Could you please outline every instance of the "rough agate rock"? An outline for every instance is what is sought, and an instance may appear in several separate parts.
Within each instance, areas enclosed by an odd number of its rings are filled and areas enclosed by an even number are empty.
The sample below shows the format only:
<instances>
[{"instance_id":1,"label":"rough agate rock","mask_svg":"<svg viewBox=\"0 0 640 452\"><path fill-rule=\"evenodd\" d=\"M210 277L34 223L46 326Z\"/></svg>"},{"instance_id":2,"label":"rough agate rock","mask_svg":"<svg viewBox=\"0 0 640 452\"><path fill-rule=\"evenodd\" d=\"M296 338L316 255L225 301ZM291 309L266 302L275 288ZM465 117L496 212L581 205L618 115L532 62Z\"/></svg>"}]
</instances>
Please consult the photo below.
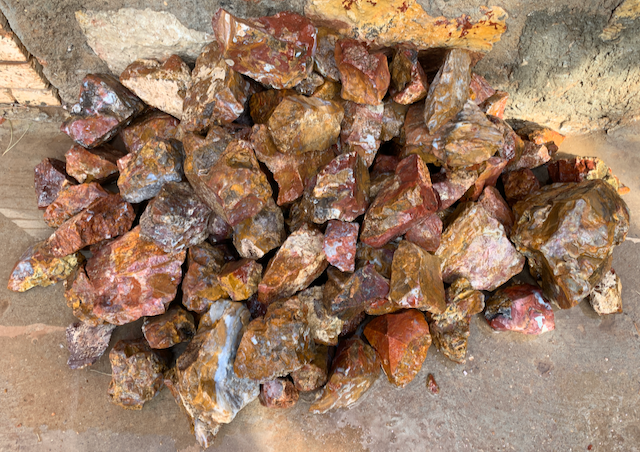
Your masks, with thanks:
<instances>
[{"instance_id":1,"label":"rough agate rock","mask_svg":"<svg viewBox=\"0 0 640 452\"><path fill-rule=\"evenodd\" d=\"M333 220L328 222L325 232L324 243L323 249L329 264L334 266L343 272L353 272L355 268L356 247L357 243L359 228L359 224Z\"/></svg>"},{"instance_id":2,"label":"rough agate rock","mask_svg":"<svg viewBox=\"0 0 640 452\"><path fill-rule=\"evenodd\" d=\"M331 362L331 355L329 347L321 345L316 345L313 359L298 370L291 372L291 377L297 390L301 392L307 392L316 390L325 385L328 379Z\"/></svg>"},{"instance_id":3,"label":"rough agate rock","mask_svg":"<svg viewBox=\"0 0 640 452\"><path fill-rule=\"evenodd\" d=\"M407 105L415 103L426 97L428 92L429 86L427 81L427 77L418 59L418 50L411 48L400 47L396 50L389 68L391 77L391 86L390 93L394 101L400 104Z\"/></svg>"},{"instance_id":4,"label":"rough agate rock","mask_svg":"<svg viewBox=\"0 0 640 452\"><path fill-rule=\"evenodd\" d=\"M384 114L384 104L374 105L376 106L358 104L354 102L347 101L344 105L344 118L341 125L340 135L343 151L350 150L357 151L363 160L366 166L370 167L373 163L381 143L380 138L382 133Z\"/></svg>"},{"instance_id":5,"label":"rough agate rock","mask_svg":"<svg viewBox=\"0 0 640 452\"><path fill-rule=\"evenodd\" d=\"M391 78L386 56L382 53L370 53L367 44L351 39L344 39L336 42L335 49L335 59L342 85L341 97L346 100L352 101L360 104L377 105L381 103L389 87Z\"/></svg>"},{"instance_id":6,"label":"rough agate rock","mask_svg":"<svg viewBox=\"0 0 640 452\"><path fill-rule=\"evenodd\" d=\"M219 277L220 286L225 290L233 301L239 301L247 299L257 292L262 273L262 265L251 259L240 259L242 260L227 263L221 270Z\"/></svg>"},{"instance_id":7,"label":"rough agate rock","mask_svg":"<svg viewBox=\"0 0 640 452\"><path fill-rule=\"evenodd\" d=\"M527 168L508 172L502 174L501 179L503 183L506 199L510 205L512 205L519 201L526 199L530 195L540 189L541 185L533 172Z\"/></svg>"},{"instance_id":8,"label":"rough agate rock","mask_svg":"<svg viewBox=\"0 0 640 452\"><path fill-rule=\"evenodd\" d=\"M295 296L302 305L307 313L307 322L309 326L312 339L316 344L337 345L340 334L342 333L345 322L338 316L333 314L330 308L324 302L324 286L315 286L302 291Z\"/></svg>"},{"instance_id":9,"label":"rough agate rock","mask_svg":"<svg viewBox=\"0 0 640 452\"><path fill-rule=\"evenodd\" d=\"M539 145L529 141L524 141L521 151L517 154L515 158L508 163L507 170L512 171L524 168L528 168L530 169L538 167L549 161L551 157L549 149L545 144Z\"/></svg>"},{"instance_id":10,"label":"rough agate rock","mask_svg":"<svg viewBox=\"0 0 640 452\"><path fill-rule=\"evenodd\" d=\"M503 226L507 235L510 236L515 222L515 217L511 209L503 198L498 190L494 187L489 186L485 188L480 197L478 203L494 218L500 222Z\"/></svg>"},{"instance_id":11,"label":"rough agate rock","mask_svg":"<svg viewBox=\"0 0 640 452\"><path fill-rule=\"evenodd\" d=\"M439 173L434 174L432 178L432 184L434 191L438 194L439 204L438 210L444 210L451 206L457 201L463 197L468 190L476 181L478 177L477 173L463 168L458 168L453 170L449 170L442 168Z\"/></svg>"},{"instance_id":12,"label":"rough agate rock","mask_svg":"<svg viewBox=\"0 0 640 452\"><path fill-rule=\"evenodd\" d=\"M125 153L107 144L89 150L79 145L75 145L65 154L66 164L66 172L80 183L87 183L95 181L101 183L109 181L117 177L118 173L117 161L126 154Z\"/></svg>"},{"instance_id":13,"label":"rough agate rock","mask_svg":"<svg viewBox=\"0 0 640 452\"><path fill-rule=\"evenodd\" d=\"M294 89L284 89L280 90L268 89L252 94L249 100L249 107L250 115L255 124L266 124L276 108L282 101L286 97L298 94Z\"/></svg>"},{"instance_id":14,"label":"rough agate rock","mask_svg":"<svg viewBox=\"0 0 640 452\"><path fill-rule=\"evenodd\" d=\"M106 323L94 313L94 309L97 296L91 283L86 273L85 264L83 263L75 268L64 282L65 291L64 295L66 300L67 306L72 309L73 315L83 323L89 326L96 326Z\"/></svg>"},{"instance_id":15,"label":"rough agate rock","mask_svg":"<svg viewBox=\"0 0 640 452\"><path fill-rule=\"evenodd\" d=\"M89 74L83 79L78 103L70 109L71 117L62 124L61 131L67 134L72 140L86 148L92 148L107 142L113 137L136 116L143 112L146 107L142 101L127 89L112 75L104 74Z\"/></svg>"},{"instance_id":16,"label":"rough agate rock","mask_svg":"<svg viewBox=\"0 0 640 452\"><path fill-rule=\"evenodd\" d=\"M477 177L471 187L464 196L463 199L473 201L477 201L485 187L494 187L496 184L498 179L509 162L508 160L500 157L495 156L488 159L480 164L469 167L470 171L476 171Z\"/></svg>"},{"instance_id":17,"label":"rough agate rock","mask_svg":"<svg viewBox=\"0 0 640 452\"><path fill-rule=\"evenodd\" d=\"M601 280L594 288L589 296L589 302L598 315L605 315L623 312L622 305L622 286L620 278L614 270L610 269Z\"/></svg>"},{"instance_id":18,"label":"rough agate rock","mask_svg":"<svg viewBox=\"0 0 640 452\"><path fill-rule=\"evenodd\" d=\"M281 378L262 383L259 396L259 400L262 405L268 408L290 408L294 406L298 400L299 394L293 382L287 379Z\"/></svg>"},{"instance_id":19,"label":"rough agate rock","mask_svg":"<svg viewBox=\"0 0 640 452\"><path fill-rule=\"evenodd\" d=\"M146 317L142 326L142 331L151 348L156 349L166 349L183 342L188 341L195 335L196 331L193 315L189 313L180 307L173 307L165 313L155 317Z\"/></svg>"},{"instance_id":20,"label":"rough agate rock","mask_svg":"<svg viewBox=\"0 0 640 452\"><path fill-rule=\"evenodd\" d=\"M478 105L482 104L484 101L497 92L488 82L485 78L476 73L472 73L469 87L471 92L470 98Z\"/></svg>"},{"instance_id":21,"label":"rough agate rock","mask_svg":"<svg viewBox=\"0 0 640 452\"><path fill-rule=\"evenodd\" d=\"M95 182L76 185L72 185L61 191L56 199L47 207L43 217L48 226L56 228L63 224L64 222L88 207L99 198L107 197L111 195Z\"/></svg>"},{"instance_id":22,"label":"rough agate rock","mask_svg":"<svg viewBox=\"0 0 640 452\"><path fill-rule=\"evenodd\" d=\"M308 19L293 12L282 12L275 15L256 19L241 19L233 16L223 9L219 9L213 17L213 29L217 40L220 44L224 58L232 69L261 83L277 89L292 88L308 76L313 68L313 58L316 48L316 29Z\"/></svg>"},{"instance_id":23,"label":"rough agate rock","mask_svg":"<svg viewBox=\"0 0 640 452\"><path fill-rule=\"evenodd\" d=\"M334 82L340 81L340 73L338 70L335 59L335 47L336 43L340 38L340 36L330 28L322 27L318 27L317 32L317 46L314 58L314 67L316 71L326 78Z\"/></svg>"},{"instance_id":24,"label":"rough agate rock","mask_svg":"<svg viewBox=\"0 0 640 452\"><path fill-rule=\"evenodd\" d=\"M76 253L60 257L56 257L52 255L45 242L38 242L27 249L18 260L11 272L8 284L8 289L17 292L23 292L35 286L41 286L45 287L63 280L70 276L81 262L82 256Z\"/></svg>"},{"instance_id":25,"label":"rough agate rock","mask_svg":"<svg viewBox=\"0 0 640 452\"><path fill-rule=\"evenodd\" d=\"M508 102L509 98L509 93L502 91L497 91L490 96L481 103L479 105L480 108L485 114L494 116L503 119L504 115L504 111Z\"/></svg>"},{"instance_id":26,"label":"rough agate rock","mask_svg":"<svg viewBox=\"0 0 640 452\"><path fill-rule=\"evenodd\" d=\"M154 110L146 114L137 118L128 126L123 129L120 135L128 152L135 154L149 141L153 138L164 140L169 140L178 138L178 128L180 121L172 116L156 110Z\"/></svg>"},{"instance_id":27,"label":"rough agate rock","mask_svg":"<svg viewBox=\"0 0 640 452\"><path fill-rule=\"evenodd\" d=\"M386 300L389 293L389 282L376 271L372 263L360 268L353 274L342 274L330 269L328 273L328 281L324 287L324 303L333 315L337 315L347 323L353 321L356 325L361 322L356 320L371 307L381 303L381 300ZM343 332L348 328L343 327Z\"/></svg>"},{"instance_id":28,"label":"rough agate rock","mask_svg":"<svg viewBox=\"0 0 640 452\"><path fill-rule=\"evenodd\" d=\"M153 399L163 386L164 373L167 369L168 360L166 355L161 354L151 349L145 338L126 341L122 340L117 342L109 354L112 370L112 378L109 386L108 393L113 403L127 409L141 410L145 402Z\"/></svg>"},{"instance_id":29,"label":"rough agate rock","mask_svg":"<svg viewBox=\"0 0 640 452\"><path fill-rule=\"evenodd\" d=\"M108 347L111 336L116 326L108 324L103 324L94 326L81 322L76 322L66 328L66 337L67 347L69 351L69 357L66 364L72 369L81 369L89 366L95 363L104 353Z\"/></svg>"},{"instance_id":30,"label":"rough agate rock","mask_svg":"<svg viewBox=\"0 0 640 452\"><path fill-rule=\"evenodd\" d=\"M384 101L383 122L380 138L381 141L386 142L396 138L399 143L403 144L405 140L403 129L404 124L408 110L408 106L400 104L391 100Z\"/></svg>"},{"instance_id":31,"label":"rough agate rock","mask_svg":"<svg viewBox=\"0 0 640 452\"><path fill-rule=\"evenodd\" d=\"M542 294L542 290L535 286L529 284L511 285L497 291L486 300L486 309L484 315L491 327L498 331L514 331L522 333L535 335L544 333L555 329L554 313L550 305Z\"/></svg>"},{"instance_id":32,"label":"rough agate rock","mask_svg":"<svg viewBox=\"0 0 640 452\"><path fill-rule=\"evenodd\" d=\"M349 408L363 396L379 376L380 370L380 361L374 349L358 337L353 337L340 343L333 361L330 379L324 387L320 396L310 407L310 413L321 414L337 408Z\"/></svg>"},{"instance_id":33,"label":"rough agate rock","mask_svg":"<svg viewBox=\"0 0 640 452\"><path fill-rule=\"evenodd\" d=\"M514 131L507 122L495 116L487 115L487 119L493 123L503 134L503 139L504 141L502 149L498 150L499 157L508 161L514 161L520 157L524 151L524 142Z\"/></svg>"},{"instance_id":34,"label":"rough agate rock","mask_svg":"<svg viewBox=\"0 0 640 452\"><path fill-rule=\"evenodd\" d=\"M629 208L611 186L600 179L576 183L560 183L544 187L532 196L514 206L516 222L511 238L517 249L527 257L532 275L541 280L545 295L564 309L571 308L587 297L610 269L613 248L624 241L629 228Z\"/></svg>"},{"instance_id":35,"label":"rough agate rock","mask_svg":"<svg viewBox=\"0 0 640 452\"><path fill-rule=\"evenodd\" d=\"M50 158L46 158L34 168L34 183L38 208L43 209L49 206L59 195L63 190L76 183L67 174L65 168L65 163L59 160Z\"/></svg>"},{"instance_id":36,"label":"rough agate rock","mask_svg":"<svg viewBox=\"0 0 640 452\"><path fill-rule=\"evenodd\" d=\"M270 197L264 208L253 217L244 220L235 226L233 230L233 242L236 249L241 257L252 259L261 259L265 254L281 245L285 239L284 218L282 211Z\"/></svg>"},{"instance_id":37,"label":"rough agate rock","mask_svg":"<svg viewBox=\"0 0 640 452\"><path fill-rule=\"evenodd\" d=\"M509 120L510 124L516 133L524 140L533 142L536 144L541 145L549 143L554 143L557 147L564 141L565 137L559 133L547 127L530 121L516 120Z\"/></svg>"},{"instance_id":38,"label":"rough agate rock","mask_svg":"<svg viewBox=\"0 0 640 452\"><path fill-rule=\"evenodd\" d=\"M370 176L370 184L369 195L370 199L374 199L379 193L382 188L386 183L388 179L393 178L396 169L400 159L396 156L391 156L382 154L378 154L369 172Z\"/></svg>"},{"instance_id":39,"label":"rough agate rock","mask_svg":"<svg viewBox=\"0 0 640 452\"><path fill-rule=\"evenodd\" d=\"M152 106L179 119L182 117L184 100L187 88L191 82L191 71L185 62L177 55L171 55L167 60L161 63L156 60L148 59L138 60L128 66L120 75L120 82L134 93L147 104Z\"/></svg>"},{"instance_id":40,"label":"rough agate rock","mask_svg":"<svg viewBox=\"0 0 640 452\"><path fill-rule=\"evenodd\" d=\"M303 95L314 97L313 95L316 90L317 89L324 84L324 79L319 73L312 72L308 77L303 80L294 87L295 91Z\"/></svg>"},{"instance_id":41,"label":"rough agate rock","mask_svg":"<svg viewBox=\"0 0 640 452\"><path fill-rule=\"evenodd\" d=\"M610 185L621 195L625 194L629 192L629 188L623 185L618 178L606 164L601 159L594 157L572 157L574 158L557 159L551 162L547 166L549 176L552 182L580 182L584 180L602 179Z\"/></svg>"},{"instance_id":42,"label":"rough agate rock","mask_svg":"<svg viewBox=\"0 0 640 452\"><path fill-rule=\"evenodd\" d=\"M197 246L193 246L188 249L187 270L181 287L183 293L182 304L188 309L195 312L202 313L208 310L211 304L222 298L226 298L227 294L226 290L221 286L219 279L219 275L225 262L225 254L223 248L219 246L214 247L205 242Z\"/></svg>"},{"instance_id":43,"label":"rough agate rock","mask_svg":"<svg viewBox=\"0 0 640 452\"><path fill-rule=\"evenodd\" d=\"M437 214L430 214L421 222L407 231L404 237L407 241L419 246L423 249L431 253L435 253L440 244L443 227L443 223Z\"/></svg>"},{"instance_id":44,"label":"rough agate rock","mask_svg":"<svg viewBox=\"0 0 640 452\"><path fill-rule=\"evenodd\" d=\"M391 277L391 273L393 256L399 244L396 241L388 243L379 248L375 248L365 244L361 241L357 243L356 260L356 267L361 268L369 264L372 264L377 272L384 277L388 279Z\"/></svg>"}]
</instances>

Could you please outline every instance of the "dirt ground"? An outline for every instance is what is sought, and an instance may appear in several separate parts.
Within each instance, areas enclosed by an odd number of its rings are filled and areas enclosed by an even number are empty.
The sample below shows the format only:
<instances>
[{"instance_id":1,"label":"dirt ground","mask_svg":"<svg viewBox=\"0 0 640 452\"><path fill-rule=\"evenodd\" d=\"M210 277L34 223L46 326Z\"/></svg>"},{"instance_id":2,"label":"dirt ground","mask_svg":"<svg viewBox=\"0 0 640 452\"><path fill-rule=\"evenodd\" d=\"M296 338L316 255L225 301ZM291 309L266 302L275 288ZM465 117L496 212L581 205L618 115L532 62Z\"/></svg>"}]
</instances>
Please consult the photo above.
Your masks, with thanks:
<instances>
[{"instance_id":1,"label":"dirt ground","mask_svg":"<svg viewBox=\"0 0 640 452\"><path fill-rule=\"evenodd\" d=\"M243 410L231 424L224 426L211 450L240 452L283 451L512 451L640 451L640 224L636 213L640 211L640 123L611 133L567 138L560 151L602 157L632 192L624 197L632 211L632 225L628 240L614 251L614 267L623 280L624 313L599 318L585 302L570 311L556 310L556 330L536 338L493 332L480 315L473 318L467 363L459 366L447 360L432 347L418 377L401 391L391 386L383 375L355 408L323 415L309 415L310 396L303 396L294 409L268 410L255 401ZM18 145L0 159L2 196L0 210L0 451L199 451L187 421L166 389L140 411L127 411L111 404L107 395L110 367L106 356L89 369L74 371L67 369L64 328L75 320L64 301L62 284L18 294L6 290L6 282L15 261L28 246L50 233L36 207L31 169L45 156L61 157L71 144L68 138L58 132L58 124L13 121L14 139L30 128ZM117 330L112 340L140 335L139 322ZM424 385L428 373L433 373L441 389L439 396L430 394ZM9 143L9 123L0 126L0 154Z\"/></svg>"}]
</instances>

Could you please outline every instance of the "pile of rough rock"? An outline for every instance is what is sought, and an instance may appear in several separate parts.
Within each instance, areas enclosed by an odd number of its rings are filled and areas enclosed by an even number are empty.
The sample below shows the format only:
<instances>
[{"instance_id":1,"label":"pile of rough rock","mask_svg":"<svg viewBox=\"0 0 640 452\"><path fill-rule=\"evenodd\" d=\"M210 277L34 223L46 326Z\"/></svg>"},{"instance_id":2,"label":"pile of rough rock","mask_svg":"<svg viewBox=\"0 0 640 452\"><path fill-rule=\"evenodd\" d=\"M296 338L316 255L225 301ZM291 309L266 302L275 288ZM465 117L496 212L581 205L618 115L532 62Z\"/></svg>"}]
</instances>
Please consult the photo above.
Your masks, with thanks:
<instances>
[{"instance_id":1,"label":"pile of rough rock","mask_svg":"<svg viewBox=\"0 0 640 452\"><path fill-rule=\"evenodd\" d=\"M246 21L221 10L213 18L216 41L205 47L193 70L176 55L162 63L140 59L119 76L88 75L63 130L77 143L66 153L66 162L47 158L35 168L35 188L46 222L57 229L49 239L28 249L15 266L8 288L17 291L64 281L66 301L79 321L66 330L72 369L92 365L105 351L115 327L144 318L141 339L116 343L109 355L114 370L109 392L114 403L138 410L166 384L189 418L200 444L208 446L220 428L257 397L267 407L288 407L297 402L299 391L318 391L310 410L317 413L354 404L379 376L381 366L392 385L405 386L419 373L431 343L454 362L465 362L471 315L482 312L493 329L538 334L555 329L552 302L567 310L587 297L600 315L621 311L620 282L611 267L612 249L626 238L630 212L619 195L626 190L600 159L554 156L563 136L536 124L502 120L508 94L495 90L471 70L479 55L462 49L423 53L407 45L376 49L323 28L292 12ZM540 286L520 283L525 261Z\"/></svg>"}]
</instances>

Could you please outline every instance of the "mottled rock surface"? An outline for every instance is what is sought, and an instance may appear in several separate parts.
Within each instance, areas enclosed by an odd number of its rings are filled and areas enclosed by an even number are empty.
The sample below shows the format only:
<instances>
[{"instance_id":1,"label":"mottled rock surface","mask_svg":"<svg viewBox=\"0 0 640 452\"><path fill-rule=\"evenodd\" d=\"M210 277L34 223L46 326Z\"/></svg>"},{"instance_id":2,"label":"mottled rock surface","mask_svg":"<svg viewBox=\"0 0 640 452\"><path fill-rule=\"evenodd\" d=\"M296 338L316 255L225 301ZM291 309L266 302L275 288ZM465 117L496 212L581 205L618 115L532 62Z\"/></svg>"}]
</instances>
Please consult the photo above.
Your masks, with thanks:
<instances>
[{"instance_id":1,"label":"mottled rock surface","mask_svg":"<svg viewBox=\"0 0 640 452\"><path fill-rule=\"evenodd\" d=\"M600 282L594 288L589 296L589 301L594 310L600 315L605 315L623 312L622 305L622 284L620 278L614 270L610 269L604 276Z\"/></svg>"},{"instance_id":2,"label":"mottled rock surface","mask_svg":"<svg viewBox=\"0 0 640 452\"><path fill-rule=\"evenodd\" d=\"M555 329L554 313L548 301L543 297L542 290L536 286L528 284L519 284L498 290L486 300L486 309L484 315L491 327L498 331L514 331L522 333L535 335L544 333Z\"/></svg>"},{"instance_id":3,"label":"mottled rock surface","mask_svg":"<svg viewBox=\"0 0 640 452\"><path fill-rule=\"evenodd\" d=\"M373 163L381 143L381 139L384 117L385 105L381 104L377 105L364 105L348 101L344 103L344 118L341 125L340 138L342 146L343 152L350 150L357 151L363 160L366 166L370 167Z\"/></svg>"},{"instance_id":4,"label":"mottled rock surface","mask_svg":"<svg viewBox=\"0 0 640 452\"><path fill-rule=\"evenodd\" d=\"M340 335L343 331L345 321L337 315L333 313L330 306L325 303L324 294L324 288L327 285L311 287L301 292L295 296L303 306L307 316L307 320L310 330L310 334L315 344L333 345L337 345Z\"/></svg>"},{"instance_id":5,"label":"mottled rock surface","mask_svg":"<svg viewBox=\"0 0 640 452\"><path fill-rule=\"evenodd\" d=\"M46 209L43 218L49 227L56 228L63 224L64 222L88 207L99 198L110 196L108 192L95 182L76 185L71 185L62 190L57 197Z\"/></svg>"},{"instance_id":6,"label":"mottled rock surface","mask_svg":"<svg viewBox=\"0 0 640 452\"><path fill-rule=\"evenodd\" d=\"M525 199L530 195L540 189L541 185L533 172L528 168L525 168L508 172L502 174L501 179L503 183L506 199L510 205L514 204Z\"/></svg>"},{"instance_id":7,"label":"mottled rock surface","mask_svg":"<svg viewBox=\"0 0 640 452\"><path fill-rule=\"evenodd\" d=\"M574 157L570 158L561 158L555 159L547 165L549 176L552 182L579 182L586 180L601 179L608 183L622 195L629 192L629 188L623 185L618 178L606 164L601 159L594 157Z\"/></svg>"},{"instance_id":8,"label":"mottled rock surface","mask_svg":"<svg viewBox=\"0 0 640 452\"><path fill-rule=\"evenodd\" d=\"M254 260L245 258L238 261L230 262L224 265L219 274L219 284L228 294L233 301L239 301L247 299L257 292L262 273L262 265L258 263Z\"/></svg>"},{"instance_id":9,"label":"mottled rock surface","mask_svg":"<svg viewBox=\"0 0 640 452\"><path fill-rule=\"evenodd\" d=\"M335 220L328 221L325 233L323 249L329 264L334 266L343 272L353 272L355 268L356 246L358 237L359 227L359 223L352 223Z\"/></svg>"},{"instance_id":10,"label":"mottled rock surface","mask_svg":"<svg viewBox=\"0 0 640 452\"><path fill-rule=\"evenodd\" d=\"M328 281L324 287L324 299L325 304L332 314L337 315L346 322L342 332L348 331L348 324L352 322L357 326L360 322L356 321L366 311L373 305L379 304L381 300L385 300L389 294L389 281L378 273L373 264L367 264L352 274L338 272L336 269L330 268L328 272Z\"/></svg>"},{"instance_id":11,"label":"mottled rock surface","mask_svg":"<svg viewBox=\"0 0 640 452\"><path fill-rule=\"evenodd\" d=\"M515 221L515 217L511 209L503 198L498 190L494 187L488 185L484 190L477 202L494 218L500 222L503 226L507 235L510 236Z\"/></svg>"},{"instance_id":12,"label":"mottled rock surface","mask_svg":"<svg viewBox=\"0 0 640 452\"><path fill-rule=\"evenodd\" d=\"M118 173L117 161L126 154L125 153L107 144L88 150L77 144L65 153L66 167L66 172L76 180L81 183L87 183L95 181L101 183L109 181L117 177Z\"/></svg>"},{"instance_id":13,"label":"mottled rock surface","mask_svg":"<svg viewBox=\"0 0 640 452\"><path fill-rule=\"evenodd\" d=\"M35 166L34 171L34 183L38 208L44 209L52 203L64 189L74 184L74 181L66 174L65 163L59 160L50 158L44 158L42 162Z\"/></svg>"},{"instance_id":14,"label":"mottled rock surface","mask_svg":"<svg viewBox=\"0 0 640 452\"><path fill-rule=\"evenodd\" d=\"M279 378L263 383L261 386L259 400L262 405L268 408L291 408L297 403L299 396L298 390L290 379Z\"/></svg>"},{"instance_id":15,"label":"mottled rock surface","mask_svg":"<svg viewBox=\"0 0 640 452\"><path fill-rule=\"evenodd\" d=\"M108 347L110 339L116 325L104 324L94 326L81 322L76 322L67 327L66 332L66 337L67 347L69 351L69 357L66 364L72 369L82 369L95 363L104 353Z\"/></svg>"},{"instance_id":16,"label":"mottled rock surface","mask_svg":"<svg viewBox=\"0 0 640 452\"><path fill-rule=\"evenodd\" d=\"M386 56L382 53L370 53L369 48L365 43L350 39L342 39L336 42L335 51L335 59L342 85L341 97L346 100L352 101L360 104L377 105L381 103L389 87L391 78Z\"/></svg>"},{"instance_id":17,"label":"mottled rock surface","mask_svg":"<svg viewBox=\"0 0 640 452\"><path fill-rule=\"evenodd\" d=\"M435 253L439 246L443 229L443 222L435 213L428 216L421 222L410 229L404 236L405 240L419 246L430 253Z\"/></svg>"},{"instance_id":18,"label":"mottled rock surface","mask_svg":"<svg viewBox=\"0 0 640 452\"><path fill-rule=\"evenodd\" d=\"M187 256L187 269L181 286L183 293L182 304L188 309L195 312L202 313L208 310L212 303L227 296L226 290L220 285L219 276L221 270L225 262L225 254L223 248L219 246L215 247L205 242L197 246L190 247Z\"/></svg>"},{"instance_id":19,"label":"mottled rock surface","mask_svg":"<svg viewBox=\"0 0 640 452\"><path fill-rule=\"evenodd\" d=\"M147 142L153 138L164 140L178 139L178 128L180 121L172 116L157 110L152 111L137 118L121 131L120 136L126 148L129 153L137 153Z\"/></svg>"},{"instance_id":20,"label":"mottled rock surface","mask_svg":"<svg viewBox=\"0 0 640 452\"><path fill-rule=\"evenodd\" d=\"M400 104L407 105L415 103L427 96L429 86L427 81L427 77L418 59L418 50L408 47L400 47L395 52L391 64L389 68L391 76L391 87L390 92L394 101Z\"/></svg>"},{"instance_id":21,"label":"mottled rock surface","mask_svg":"<svg viewBox=\"0 0 640 452\"><path fill-rule=\"evenodd\" d=\"M177 305L159 316L145 318L144 322L142 326L142 331L151 348L158 349L165 349L189 340L195 335L196 331L193 315Z\"/></svg>"},{"instance_id":22,"label":"mottled rock surface","mask_svg":"<svg viewBox=\"0 0 640 452\"><path fill-rule=\"evenodd\" d=\"M298 391L305 392L313 391L320 388L325 385L328 379L331 362L331 355L329 347L321 345L316 345L313 359L298 370L291 372L290 376L293 380L295 386Z\"/></svg>"},{"instance_id":23,"label":"mottled rock surface","mask_svg":"<svg viewBox=\"0 0 640 452\"><path fill-rule=\"evenodd\" d=\"M272 198L268 198L265 207L253 217L244 220L236 225L233 229L233 243L240 256L251 259L261 259L265 254L281 245L285 239L284 217L281 209L275 203Z\"/></svg>"}]
</instances>

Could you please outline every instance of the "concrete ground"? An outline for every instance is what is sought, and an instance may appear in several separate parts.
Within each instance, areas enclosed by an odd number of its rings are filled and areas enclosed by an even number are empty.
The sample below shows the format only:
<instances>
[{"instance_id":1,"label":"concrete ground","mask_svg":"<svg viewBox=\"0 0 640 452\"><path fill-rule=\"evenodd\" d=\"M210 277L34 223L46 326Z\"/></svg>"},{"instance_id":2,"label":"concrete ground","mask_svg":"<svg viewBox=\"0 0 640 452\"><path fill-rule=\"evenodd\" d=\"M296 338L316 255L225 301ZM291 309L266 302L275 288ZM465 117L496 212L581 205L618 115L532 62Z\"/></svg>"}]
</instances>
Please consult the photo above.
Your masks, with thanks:
<instances>
[{"instance_id":1,"label":"concrete ground","mask_svg":"<svg viewBox=\"0 0 640 452\"><path fill-rule=\"evenodd\" d=\"M467 363L459 366L447 360L432 347L418 377L402 390L394 389L383 375L355 408L324 415L308 414L309 397L304 395L294 408L282 411L265 409L256 401L243 410L231 424L224 426L211 450L220 451L423 451L640 451L640 224L635 213L640 211L640 124L611 133L566 139L561 151L602 157L632 191L625 198L632 211L632 225L628 240L614 251L614 267L623 280L624 313L599 318L585 302L570 311L556 310L556 330L536 338L492 331L480 315L473 318ZM67 369L64 328L75 320L64 301L62 285L33 289L21 295L6 290L6 282L15 261L28 246L50 233L37 210L33 188L33 168L44 156L61 157L72 142L58 131L58 124L13 121L14 139L30 128L19 144L0 159L0 334L0 451L199 451L187 421L166 389L140 411L127 411L110 403L107 394L110 366L106 356L89 369L74 371ZM113 340L140 334L138 323L117 329ZM433 373L440 386L440 394L434 396L425 389L426 374ZM9 122L0 125L0 154L9 143Z\"/></svg>"}]
</instances>

